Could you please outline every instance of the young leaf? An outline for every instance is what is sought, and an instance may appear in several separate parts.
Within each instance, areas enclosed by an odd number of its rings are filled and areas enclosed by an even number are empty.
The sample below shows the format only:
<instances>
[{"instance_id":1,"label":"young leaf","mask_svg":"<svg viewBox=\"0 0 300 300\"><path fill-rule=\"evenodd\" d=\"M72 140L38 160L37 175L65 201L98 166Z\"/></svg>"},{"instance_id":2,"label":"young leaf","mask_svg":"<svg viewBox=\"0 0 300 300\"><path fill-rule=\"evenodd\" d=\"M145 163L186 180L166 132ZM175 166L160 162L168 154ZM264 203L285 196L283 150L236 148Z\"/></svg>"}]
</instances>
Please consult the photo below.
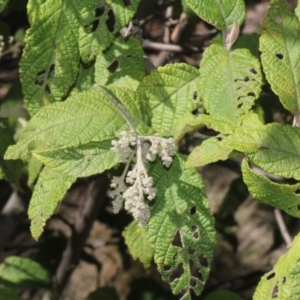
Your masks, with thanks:
<instances>
[{"instance_id":1,"label":"young leaf","mask_svg":"<svg viewBox=\"0 0 300 300\"><path fill-rule=\"evenodd\" d=\"M28 258L24 258L15 256L11 256L6 258L0 266L0 283L12 288L24 289L33 288L51 288L51 279L50 275L47 270L43 268L40 264Z\"/></svg>"},{"instance_id":2,"label":"young leaf","mask_svg":"<svg viewBox=\"0 0 300 300\"><path fill-rule=\"evenodd\" d=\"M78 46L78 34L79 22L77 17L77 13L72 2L64 1L49 0L41 4L29 0L28 7L29 12L33 12L31 28L27 31L25 41L25 46L20 64L20 74L25 100L29 111L31 115L35 114L41 107L60 100L66 96L77 77L79 61L78 60L79 53Z\"/></svg>"},{"instance_id":3,"label":"young leaf","mask_svg":"<svg viewBox=\"0 0 300 300\"><path fill-rule=\"evenodd\" d=\"M298 180L300 179L300 128L276 123L271 123L264 126L262 131L261 131L257 140L257 146L259 147L259 151L252 153L247 153L252 163L263 169L267 172L288 178L294 178Z\"/></svg>"},{"instance_id":4,"label":"young leaf","mask_svg":"<svg viewBox=\"0 0 300 300\"><path fill-rule=\"evenodd\" d=\"M93 0L86 1L84 6L80 13L82 27L79 30L79 45L81 57L85 63L94 60L100 51L106 49L111 44L114 39L116 34L120 32L121 28L127 25L135 13L140 0L122 1L124 0L105 1Z\"/></svg>"},{"instance_id":5,"label":"young leaf","mask_svg":"<svg viewBox=\"0 0 300 300\"><path fill-rule=\"evenodd\" d=\"M250 193L258 200L264 203L278 208L295 217L300 218L300 196L295 193L300 187L300 184L290 185L277 184L271 181L265 177L256 173L250 169L247 162L244 160L242 164L243 179L248 187Z\"/></svg>"},{"instance_id":6,"label":"young leaf","mask_svg":"<svg viewBox=\"0 0 300 300\"><path fill-rule=\"evenodd\" d=\"M102 141L111 139L115 137L116 132L129 129L129 126L121 114L117 106L113 104L107 94L103 93L103 91L96 88L90 88L89 90L81 93L77 93L70 97L67 101L51 105L42 109L31 119L26 128L21 134L17 144L8 148L6 155L6 159L16 159L20 157L26 158L29 152L33 150L55 150L74 146L83 145L92 141Z\"/></svg>"},{"instance_id":7,"label":"young leaf","mask_svg":"<svg viewBox=\"0 0 300 300\"><path fill-rule=\"evenodd\" d=\"M143 80L138 89L138 96L139 98L149 102L150 109L152 110L152 127L163 136L167 136L171 135L172 130L176 124L178 119L189 111L193 111L199 104L199 96L200 92L198 86L199 74L196 68L183 64L171 64L154 70L147 76Z\"/></svg>"},{"instance_id":8,"label":"young leaf","mask_svg":"<svg viewBox=\"0 0 300 300\"><path fill-rule=\"evenodd\" d=\"M271 6L263 23L263 28L260 40L260 50L262 53L261 58L264 72L268 81L271 85L272 89L279 97L284 107L294 114L299 113L300 103L300 74L299 70L300 50L300 21L294 13L288 6L286 2L281 0L271 0Z\"/></svg>"},{"instance_id":9,"label":"young leaf","mask_svg":"<svg viewBox=\"0 0 300 300\"><path fill-rule=\"evenodd\" d=\"M51 216L57 212L59 205L67 191L74 182L76 178L72 176L64 176L57 172L51 169L44 167L35 186L28 210L28 214L31 221L31 231L33 238L37 240L40 236L42 234L45 223Z\"/></svg>"},{"instance_id":10,"label":"young leaf","mask_svg":"<svg viewBox=\"0 0 300 300\"><path fill-rule=\"evenodd\" d=\"M220 0L216 0L210 1L209 6L206 0L186 0L186 2L195 12L201 18L215 26L219 29L223 30L227 28L231 28L233 25L236 19L241 26L245 16L245 4L243 0L228 0L224 1Z\"/></svg>"},{"instance_id":11,"label":"young leaf","mask_svg":"<svg viewBox=\"0 0 300 300\"><path fill-rule=\"evenodd\" d=\"M131 36L125 39L122 36L114 41L110 48L101 55L97 55L95 66L95 80L97 84L104 85L109 85L113 84L114 86L123 87L135 90L144 76L145 74L145 69L143 55L143 50L140 41Z\"/></svg>"},{"instance_id":12,"label":"young leaf","mask_svg":"<svg viewBox=\"0 0 300 300\"><path fill-rule=\"evenodd\" d=\"M142 262L146 269L150 267L153 256L153 250L150 243L148 242L145 230L143 227L138 226L138 222L136 221L132 221L125 229L122 233L130 253L133 257L134 259L138 259Z\"/></svg>"},{"instance_id":13,"label":"young leaf","mask_svg":"<svg viewBox=\"0 0 300 300\"><path fill-rule=\"evenodd\" d=\"M50 151L41 151L33 152L33 155L47 167L53 169L61 174L76 177L86 177L95 174L100 174L119 163L119 157L114 151L110 151L111 145L111 140L98 142L91 142L87 144L74 147Z\"/></svg>"},{"instance_id":14,"label":"young leaf","mask_svg":"<svg viewBox=\"0 0 300 300\"><path fill-rule=\"evenodd\" d=\"M209 114L214 118L228 123L234 125L238 125L238 119L242 114L247 114L258 97L261 89L262 78L259 61L246 49L239 49L228 51L221 44L213 44L205 50L201 64L200 71L201 96L203 99L204 106Z\"/></svg>"},{"instance_id":15,"label":"young leaf","mask_svg":"<svg viewBox=\"0 0 300 300\"><path fill-rule=\"evenodd\" d=\"M210 264L213 256L213 248L216 241L214 225L213 219L210 211L208 201L205 195L203 183L195 169L187 170L184 169L185 158L177 155L169 169L164 168L160 163L154 164L148 173L153 177L155 185L157 189L157 196L154 204L151 208L151 218L146 228L147 235L150 242L154 247L154 259L162 276L163 280L170 282L173 292L176 294L183 293L182 299L191 299L191 290L194 290L196 296L200 294L208 277Z\"/></svg>"},{"instance_id":16,"label":"young leaf","mask_svg":"<svg viewBox=\"0 0 300 300\"><path fill-rule=\"evenodd\" d=\"M253 300L272 300L276 298L276 300L287 300L300 299L299 283L300 281L300 258L299 254L300 242L300 233L295 238L293 243L287 253L280 257L273 269L273 270L264 275L258 285L254 294Z\"/></svg>"}]
</instances>

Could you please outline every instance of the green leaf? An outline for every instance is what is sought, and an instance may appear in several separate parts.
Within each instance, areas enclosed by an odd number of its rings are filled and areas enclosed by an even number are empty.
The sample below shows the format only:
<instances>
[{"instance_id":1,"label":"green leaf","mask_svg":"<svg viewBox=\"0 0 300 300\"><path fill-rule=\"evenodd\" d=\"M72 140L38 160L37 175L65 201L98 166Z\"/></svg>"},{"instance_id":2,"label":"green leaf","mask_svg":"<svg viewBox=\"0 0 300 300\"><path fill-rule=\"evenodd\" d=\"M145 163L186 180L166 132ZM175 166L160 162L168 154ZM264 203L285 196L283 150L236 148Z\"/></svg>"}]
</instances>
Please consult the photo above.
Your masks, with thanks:
<instances>
[{"instance_id":1,"label":"green leaf","mask_svg":"<svg viewBox=\"0 0 300 300\"><path fill-rule=\"evenodd\" d=\"M295 217L300 218L300 195L296 194L296 191L300 188L300 184L291 185L287 185L275 183L271 181L265 177L256 173L250 169L247 162L244 160L242 164L243 179L253 197L262 202L280 209L291 215Z\"/></svg>"},{"instance_id":2,"label":"green leaf","mask_svg":"<svg viewBox=\"0 0 300 300\"><path fill-rule=\"evenodd\" d=\"M153 257L153 250L150 243L148 242L146 233L144 228L139 226L137 221L132 221L125 229L123 232L123 236L130 253L133 257L134 259L138 259L142 262L145 267L145 268L149 268L151 266L151 262Z\"/></svg>"},{"instance_id":3,"label":"green leaf","mask_svg":"<svg viewBox=\"0 0 300 300\"><path fill-rule=\"evenodd\" d=\"M119 33L122 28L127 25L134 15L140 0L133 0L124 2L123 0L103 1L100 4L98 0L92 0L90 1L86 1L84 6L80 13L81 15L81 22L82 26L79 30L79 39L80 55L84 62L88 62L94 60L101 50L105 49L111 44L115 37L115 35Z\"/></svg>"},{"instance_id":4,"label":"green leaf","mask_svg":"<svg viewBox=\"0 0 300 300\"><path fill-rule=\"evenodd\" d=\"M33 186L39 175L43 167L43 163L37 159L33 156L31 156L28 162L27 168L28 172L28 178L27 182L28 186Z\"/></svg>"},{"instance_id":5,"label":"green leaf","mask_svg":"<svg viewBox=\"0 0 300 300\"><path fill-rule=\"evenodd\" d=\"M209 208L209 204L204 191L204 187L199 175L195 169L187 170L184 169L185 159L178 154L169 169L164 168L160 163L155 163L149 171L154 180L154 185L157 189L157 195L155 202L151 208L151 218L146 228L147 235L150 242L154 247L154 259L162 276L163 280L170 282L173 293L178 294L182 292L182 299L191 299L191 290L194 290L196 296L200 294L208 277L210 264L213 256L213 250L216 240L213 218Z\"/></svg>"},{"instance_id":6,"label":"green leaf","mask_svg":"<svg viewBox=\"0 0 300 300\"><path fill-rule=\"evenodd\" d=\"M210 1L209 6L206 0L186 0L186 2L195 12L201 18L215 26L221 30L232 27L235 20L241 25L244 19L245 15L245 4L243 0L228 0L224 1L220 0L214 0Z\"/></svg>"},{"instance_id":7,"label":"green leaf","mask_svg":"<svg viewBox=\"0 0 300 300\"><path fill-rule=\"evenodd\" d=\"M79 66L79 71L77 79L75 88L73 92L81 92L85 90L87 90L94 84L95 78L94 80L95 67L93 63L87 64L85 64L81 62Z\"/></svg>"},{"instance_id":8,"label":"green leaf","mask_svg":"<svg viewBox=\"0 0 300 300\"><path fill-rule=\"evenodd\" d=\"M212 137L207 139L203 141L201 145L195 148L189 156L186 166L188 168L192 168L205 165L220 160L226 160L231 154L236 155L233 151L237 151L243 153L249 154L250 153L256 153L259 149L259 145L257 141L261 133L263 126L259 120L257 115L253 114L249 114L241 117L242 125L233 129L231 134L227 136L220 135L216 137Z\"/></svg>"},{"instance_id":9,"label":"green leaf","mask_svg":"<svg viewBox=\"0 0 300 300\"><path fill-rule=\"evenodd\" d=\"M41 288L51 288L51 279L50 275L47 270L43 268L40 264L28 258L24 258L15 256L11 256L6 258L0 266L0 283L12 288L16 289Z\"/></svg>"},{"instance_id":10,"label":"green leaf","mask_svg":"<svg viewBox=\"0 0 300 300\"><path fill-rule=\"evenodd\" d=\"M112 84L115 86L129 88L135 91L145 74L145 69L143 55L144 53L140 41L130 35L127 39L120 37L112 44L110 48L101 55L97 55L95 66L95 80L97 84L104 85L108 85Z\"/></svg>"},{"instance_id":11,"label":"green leaf","mask_svg":"<svg viewBox=\"0 0 300 300\"><path fill-rule=\"evenodd\" d=\"M272 123L264 126L262 131L261 131L257 140L257 146L259 147L259 151L253 153L249 153L248 156L253 164L263 169L267 172L288 178L294 178L298 180L300 179L300 128L282 124Z\"/></svg>"},{"instance_id":12,"label":"green leaf","mask_svg":"<svg viewBox=\"0 0 300 300\"><path fill-rule=\"evenodd\" d=\"M76 177L86 177L95 174L100 174L119 163L119 157L114 151L110 151L111 145L111 140L100 142L93 142L75 147L62 149L51 151L38 151L33 153L34 156L46 166L60 173L61 174Z\"/></svg>"},{"instance_id":13,"label":"green leaf","mask_svg":"<svg viewBox=\"0 0 300 300\"><path fill-rule=\"evenodd\" d=\"M163 136L167 136L171 135L173 129L176 124L178 119L189 111L193 111L199 104L199 95L200 93L198 85L199 78L199 74L196 68L183 64L169 64L169 65L153 70L149 75L145 77L138 89L138 97L144 101L148 101L150 108L152 111L152 127Z\"/></svg>"},{"instance_id":14,"label":"green leaf","mask_svg":"<svg viewBox=\"0 0 300 300\"><path fill-rule=\"evenodd\" d=\"M300 21L294 13L283 0L272 0L271 6L263 23L263 28L260 43L261 58L264 72L268 81L271 85L272 89L279 97L284 107L294 114L299 113L300 101L300 74L299 70L300 50L300 46L299 42L300 38Z\"/></svg>"},{"instance_id":15,"label":"green leaf","mask_svg":"<svg viewBox=\"0 0 300 300\"><path fill-rule=\"evenodd\" d=\"M14 138L14 131L10 129L7 120L3 119L0 118L0 158L1 156L0 162L0 166L2 177L6 178L9 181L18 185L18 182L22 172L22 168L23 166L21 161L5 160L3 158L6 151L9 146L14 144L15 143Z\"/></svg>"},{"instance_id":16,"label":"green leaf","mask_svg":"<svg viewBox=\"0 0 300 300\"><path fill-rule=\"evenodd\" d=\"M8 0L0 0L0 12L2 12L6 6L8 2Z\"/></svg>"},{"instance_id":17,"label":"green leaf","mask_svg":"<svg viewBox=\"0 0 300 300\"><path fill-rule=\"evenodd\" d=\"M14 291L8 288L0 288L0 300L20 300L20 299Z\"/></svg>"},{"instance_id":18,"label":"green leaf","mask_svg":"<svg viewBox=\"0 0 300 300\"><path fill-rule=\"evenodd\" d=\"M295 238L288 252L280 257L273 269L273 270L264 275L258 285L254 294L253 300L271 300L275 298L278 300L291 300L300 299L300 292L299 288L300 278L300 258L299 254L300 242L300 233Z\"/></svg>"},{"instance_id":19,"label":"green leaf","mask_svg":"<svg viewBox=\"0 0 300 300\"><path fill-rule=\"evenodd\" d=\"M45 223L52 215L56 213L63 198L67 191L74 182L76 178L72 176L64 176L54 170L44 167L41 173L35 186L33 194L29 205L28 214L31 221L31 231L33 238L37 240L40 236L42 234Z\"/></svg>"},{"instance_id":20,"label":"green leaf","mask_svg":"<svg viewBox=\"0 0 300 300\"><path fill-rule=\"evenodd\" d=\"M255 99L257 99L261 90L262 78L259 61L246 49L239 49L227 51L224 46L217 44L213 44L205 50L201 63L200 71L201 96L203 99L204 106L209 114L214 118L228 123L234 125L238 125L238 119L242 114L247 114L254 104Z\"/></svg>"},{"instance_id":21,"label":"green leaf","mask_svg":"<svg viewBox=\"0 0 300 300\"><path fill-rule=\"evenodd\" d=\"M43 3L38 3L35 1L29 1L28 6L28 10L33 13L30 19L32 22L30 29L26 32L25 46L20 64L20 75L23 88L25 102L31 115L35 114L42 107L51 103L62 100L67 94L77 78L79 62L78 59L79 55L78 44L78 34L79 22L76 10L72 1L65 1L49 0Z\"/></svg>"},{"instance_id":22,"label":"green leaf","mask_svg":"<svg viewBox=\"0 0 300 300\"><path fill-rule=\"evenodd\" d=\"M236 293L226 290L219 290L209 294L206 298L205 296L204 300L242 300Z\"/></svg>"},{"instance_id":23,"label":"green leaf","mask_svg":"<svg viewBox=\"0 0 300 300\"><path fill-rule=\"evenodd\" d=\"M118 131L127 130L129 128L121 114L119 109L102 90L92 88L87 91L81 93L77 93L70 97L67 101L53 104L40 110L30 121L25 130L21 133L20 138L17 144L9 148L6 154L6 159L15 159L21 157L25 158L31 150L54 150L86 144L92 141L102 141L114 138Z\"/></svg>"}]
</instances>

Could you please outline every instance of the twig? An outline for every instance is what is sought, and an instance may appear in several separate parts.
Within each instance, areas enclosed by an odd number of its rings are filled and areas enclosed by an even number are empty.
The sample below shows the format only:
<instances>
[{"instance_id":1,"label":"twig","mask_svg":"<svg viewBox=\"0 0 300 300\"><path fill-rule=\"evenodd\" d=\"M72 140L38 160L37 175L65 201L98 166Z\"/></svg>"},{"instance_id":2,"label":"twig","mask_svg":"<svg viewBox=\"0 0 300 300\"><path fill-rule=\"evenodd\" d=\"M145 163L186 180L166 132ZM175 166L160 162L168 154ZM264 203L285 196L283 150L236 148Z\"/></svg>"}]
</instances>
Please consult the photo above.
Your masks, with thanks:
<instances>
[{"instance_id":1,"label":"twig","mask_svg":"<svg viewBox=\"0 0 300 300\"><path fill-rule=\"evenodd\" d=\"M284 240L288 247L291 245L292 241L292 239L287 229L285 224L280 210L276 208L274 210L275 219L277 223L281 234Z\"/></svg>"},{"instance_id":2,"label":"twig","mask_svg":"<svg viewBox=\"0 0 300 300\"><path fill-rule=\"evenodd\" d=\"M184 50L181 46L177 45L161 43L157 42L155 42L148 40L144 40L143 43L143 47L147 49L158 50L162 50L174 52L180 53L184 51Z\"/></svg>"},{"instance_id":3,"label":"twig","mask_svg":"<svg viewBox=\"0 0 300 300\"><path fill-rule=\"evenodd\" d=\"M78 209L73 229L73 233L62 256L62 258L55 275L55 281L58 291L61 293L66 285L73 271L79 262L83 246L89 234L91 228L103 203L109 186L109 182L106 175L101 175L100 177L90 182L81 194L80 197L85 202L83 207Z\"/></svg>"}]
</instances>

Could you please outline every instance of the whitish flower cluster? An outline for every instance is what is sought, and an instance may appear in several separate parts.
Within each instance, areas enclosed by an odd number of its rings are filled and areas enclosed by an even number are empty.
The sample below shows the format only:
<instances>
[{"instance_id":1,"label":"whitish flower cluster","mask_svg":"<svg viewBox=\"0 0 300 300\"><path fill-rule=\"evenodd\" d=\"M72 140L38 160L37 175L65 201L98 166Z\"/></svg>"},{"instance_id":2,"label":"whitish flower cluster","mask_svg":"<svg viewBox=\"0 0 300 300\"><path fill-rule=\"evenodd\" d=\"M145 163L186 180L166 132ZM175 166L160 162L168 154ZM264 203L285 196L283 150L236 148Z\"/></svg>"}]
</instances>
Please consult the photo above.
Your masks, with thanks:
<instances>
[{"instance_id":1,"label":"whitish flower cluster","mask_svg":"<svg viewBox=\"0 0 300 300\"><path fill-rule=\"evenodd\" d=\"M145 202L145 197L149 200L153 200L156 196L156 189L155 189L152 177L148 176L145 165L147 161L153 161L159 156L166 167L170 166L172 162L172 157L175 153L175 149L173 139L167 139L150 136L139 136L132 132L121 132L119 141L112 141L112 150L118 153L121 161L125 163L125 168L123 174L119 177L115 177L112 179L110 196L113 198L113 210L116 214L120 210L124 201L126 210L132 213L133 217L138 220L140 226L145 226L150 217L150 213L148 205ZM131 171L129 170L133 158L134 156L136 161Z\"/></svg>"}]
</instances>

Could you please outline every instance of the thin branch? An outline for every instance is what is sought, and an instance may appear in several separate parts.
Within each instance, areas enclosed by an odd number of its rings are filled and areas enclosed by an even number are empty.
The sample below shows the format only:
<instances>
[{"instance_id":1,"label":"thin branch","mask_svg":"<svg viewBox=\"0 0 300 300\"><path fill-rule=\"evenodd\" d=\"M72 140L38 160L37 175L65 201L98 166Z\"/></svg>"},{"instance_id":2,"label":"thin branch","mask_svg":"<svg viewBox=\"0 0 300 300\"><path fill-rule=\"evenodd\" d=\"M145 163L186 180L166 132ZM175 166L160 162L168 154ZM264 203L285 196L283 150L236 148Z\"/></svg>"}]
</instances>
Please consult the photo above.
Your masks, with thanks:
<instances>
[{"instance_id":1,"label":"thin branch","mask_svg":"<svg viewBox=\"0 0 300 300\"><path fill-rule=\"evenodd\" d=\"M161 43L157 42L155 42L148 40L144 40L143 43L143 47L146 49L158 50L162 50L174 52L179 53L183 52L184 50L181 46L177 45Z\"/></svg>"},{"instance_id":2,"label":"thin branch","mask_svg":"<svg viewBox=\"0 0 300 300\"><path fill-rule=\"evenodd\" d=\"M280 210L276 208L274 210L275 219L277 223L281 234L284 240L288 247L291 245L292 241L292 239L288 231L284 221Z\"/></svg>"}]
</instances>

